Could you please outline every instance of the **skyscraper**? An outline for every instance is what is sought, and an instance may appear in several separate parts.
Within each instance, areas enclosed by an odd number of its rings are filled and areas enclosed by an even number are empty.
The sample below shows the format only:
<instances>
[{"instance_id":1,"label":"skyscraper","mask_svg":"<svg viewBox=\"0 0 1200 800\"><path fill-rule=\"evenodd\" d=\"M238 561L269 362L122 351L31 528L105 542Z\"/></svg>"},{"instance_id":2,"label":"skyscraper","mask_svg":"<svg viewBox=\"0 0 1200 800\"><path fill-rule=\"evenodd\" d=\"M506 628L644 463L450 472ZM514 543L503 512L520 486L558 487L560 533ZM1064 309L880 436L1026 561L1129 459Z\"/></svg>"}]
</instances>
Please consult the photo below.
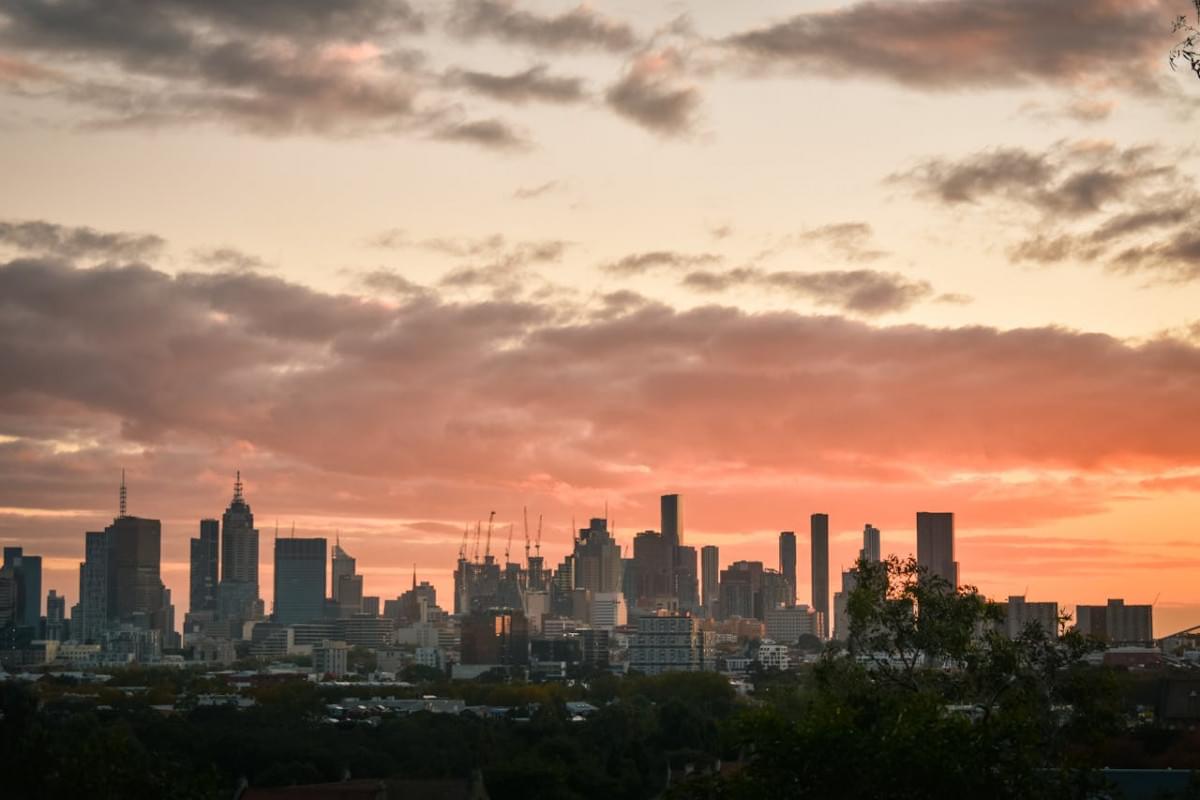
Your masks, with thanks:
<instances>
[{"instance_id":1,"label":"skyscraper","mask_svg":"<svg viewBox=\"0 0 1200 800\"><path fill-rule=\"evenodd\" d=\"M790 585L789 606L795 604L797 592L797 575L796 571L797 565L796 539L794 531L782 531L779 537L779 571Z\"/></svg>"},{"instance_id":2,"label":"skyscraper","mask_svg":"<svg viewBox=\"0 0 1200 800\"><path fill-rule=\"evenodd\" d=\"M859 555L868 562L878 562L882 560L880 531L869 523L864 526L863 539L863 547Z\"/></svg>"},{"instance_id":3,"label":"skyscraper","mask_svg":"<svg viewBox=\"0 0 1200 800\"><path fill-rule=\"evenodd\" d=\"M190 576L189 611L193 613L204 611L215 611L217 607L217 600L219 557L219 522L215 519L204 519L199 522L200 530L199 538L190 539Z\"/></svg>"},{"instance_id":4,"label":"skyscraper","mask_svg":"<svg viewBox=\"0 0 1200 800\"><path fill-rule=\"evenodd\" d=\"M108 614L108 547L105 532L86 532L85 537L85 561L80 564L80 620L72 620L73 636L85 643L98 643L107 626Z\"/></svg>"},{"instance_id":5,"label":"skyscraper","mask_svg":"<svg viewBox=\"0 0 1200 800\"><path fill-rule=\"evenodd\" d=\"M62 641L66 639L66 606L65 597L57 594L56 590L52 589L48 592L46 600L46 609L45 628L43 632L43 637L48 640L55 641Z\"/></svg>"},{"instance_id":6,"label":"skyscraper","mask_svg":"<svg viewBox=\"0 0 1200 800\"><path fill-rule=\"evenodd\" d=\"M955 560L954 515L949 512L917 512L917 559L919 566L925 567L930 575L940 576L956 588L959 584L958 564Z\"/></svg>"},{"instance_id":7,"label":"skyscraper","mask_svg":"<svg viewBox=\"0 0 1200 800\"><path fill-rule=\"evenodd\" d=\"M719 595L719 547L712 545L708 545L701 548L702 595L705 614L712 619L717 616L717 606Z\"/></svg>"},{"instance_id":8,"label":"skyscraper","mask_svg":"<svg viewBox=\"0 0 1200 800\"><path fill-rule=\"evenodd\" d=\"M331 595L339 616L351 616L361 611L363 588L362 577L356 574L356 559L341 547L340 540L333 546L331 564Z\"/></svg>"},{"instance_id":9,"label":"skyscraper","mask_svg":"<svg viewBox=\"0 0 1200 800\"><path fill-rule=\"evenodd\" d=\"M15 590L15 606L13 623L18 627L32 628L35 633L40 630L41 614L42 557L24 554L22 547L4 547L3 552L3 566L11 572Z\"/></svg>"},{"instance_id":10,"label":"skyscraper","mask_svg":"<svg viewBox=\"0 0 1200 800\"><path fill-rule=\"evenodd\" d=\"M274 621L284 624L292 624L316 621L324 616L326 583L325 556L327 549L327 540L323 538L276 538L274 545L275 564L274 579Z\"/></svg>"},{"instance_id":11,"label":"skyscraper","mask_svg":"<svg viewBox=\"0 0 1200 800\"><path fill-rule=\"evenodd\" d=\"M161 579L161 524L159 520L141 518L125 515L118 518L104 530L104 538L106 546L107 592L106 608L109 625L131 624L137 627L155 629L167 634L169 614L165 602L164 586Z\"/></svg>"},{"instance_id":12,"label":"skyscraper","mask_svg":"<svg viewBox=\"0 0 1200 800\"><path fill-rule=\"evenodd\" d=\"M672 547L678 547L684 543L683 519L681 499L678 494L661 495L660 502L660 521L661 533L665 541Z\"/></svg>"},{"instance_id":13,"label":"skyscraper","mask_svg":"<svg viewBox=\"0 0 1200 800\"><path fill-rule=\"evenodd\" d=\"M829 521L827 513L814 513L810 519L811 545L812 605L814 610L821 615L820 638L827 639L829 634Z\"/></svg>"},{"instance_id":14,"label":"skyscraper","mask_svg":"<svg viewBox=\"0 0 1200 800\"><path fill-rule=\"evenodd\" d=\"M243 495L243 485L238 471L235 481L233 498L222 518L221 545L221 573L218 594L218 605L223 616L244 620L255 619L261 615L261 602L259 598L259 532L254 527L253 514Z\"/></svg>"},{"instance_id":15,"label":"skyscraper","mask_svg":"<svg viewBox=\"0 0 1200 800\"><path fill-rule=\"evenodd\" d=\"M579 538L575 544L574 553L575 588L588 589L595 593L619 593L622 588L622 568L621 549L607 529L607 520L602 518L592 518L588 528L579 530Z\"/></svg>"},{"instance_id":16,"label":"skyscraper","mask_svg":"<svg viewBox=\"0 0 1200 800\"><path fill-rule=\"evenodd\" d=\"M697 553L695 548L690 546L678 546L675 551L675 588L679 609L694 614L700 611L699 590L699 575L697 569Z\"/></svg>"}]
</instances>

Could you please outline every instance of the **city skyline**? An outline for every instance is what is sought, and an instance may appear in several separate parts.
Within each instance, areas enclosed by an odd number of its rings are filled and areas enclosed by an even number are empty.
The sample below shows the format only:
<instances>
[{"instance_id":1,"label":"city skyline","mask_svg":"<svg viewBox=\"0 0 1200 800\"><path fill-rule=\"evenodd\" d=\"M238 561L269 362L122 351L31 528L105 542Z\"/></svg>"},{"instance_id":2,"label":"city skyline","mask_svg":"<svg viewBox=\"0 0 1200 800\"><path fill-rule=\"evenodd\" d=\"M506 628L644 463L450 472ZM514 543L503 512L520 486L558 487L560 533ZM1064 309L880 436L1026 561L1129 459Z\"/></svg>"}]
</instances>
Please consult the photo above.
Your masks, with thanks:
<instances>
[{"instance_id":1,"label":"city skyline","mask_svg":"<svg viewBox=\"0 0 1200 800\"><path fill-rule=\"evenodd\" d=\"M162 578L180 610L189 598L188 552L199 518L220 518L234 471L243 470L254 505L260 571L242 586L270 604L272 530L341 541L358 560L369 592L394 596L417 570L447 593L462 527L497 511L497 525L522 527L522 508L543 517L546 564L560 562L575 523L609 510L621 543L660 524L660 492L686 498L686 546L719 545L723 561L777 561L779 531L797 530L797 553L809 553L808 514L830 514L830 596L868 520L882 531L886 551L916 552L915 510L953 510L960 528L954 557L981 591L1100 604L1117 588L1130 602L1151 603L1168 629L1200 622L1200 405L1200 272L1196 256L1195 73L1167 65L1176 16L1195 12L1188 0L844 0L651 4L629 0L483 0L317 3L119 5L31 0L0 6L0 544L42 555L44 581L74 599L81 533L111 524L117 474L128 468L134 512L162 520ZM799 568L799 597L811 597L807 569Z\"/></svg>"},{"instance_id":2,"label":"city skyline","mask_svg":"<svg viewBox=\"0 0 1200 800\"><path fill-rule=\"evenodd\" d=\"M324 603L329 602L338 605L346 584L339 580L339 571L345 576L342 580L353 579L354 613L360 613L364 597L370 596L375 603L390 602L416 586L420 565L412 563L411 584L406 580L392 582L382 573L352 557L342 546L340 531L332 539L322 536L296 535L297 531L293 524L281 538L276 526L269 549L274 555L263 555L254 563L234 564L234 575L250 571L270 575L270 584L258 587L259 610L247 612L223 609L220 614L242 619L246 613L290 625L325 614ZM796 583L789 582L791 600L784 604L810 608L825 616L818 635L828 639L833 635L838 586L833 576L852 569L860 556L869 560L890 556L914 558L933 574L940 575L937 558L952 558L961 532L956 526L954 512L915 511L912 548L907 551L889 546L890 542L876 526L866 522L857 534L859 543L848 563L836 564L829 560L829 543L838 538L830 535L830 516L817 511L809 515L813 533L821 532L824 546L814 548L812 534L807 540L811 553L806 563L797 560L795 550L797 538L793 530L776 534L776 559L747 559L736 555L726 556L723 552L716 569L722 573L727 565L753 560L772 571L786 579L788 574L784 543L788 542ZM1102 608L1118 596L1136 605L1143 602L1143 598L1129 596L1123 587L1116 585L1106 588L1102 598L1078 599L1031 591L1028 583L1019 595L1015 586L996 592L981 591L989 599L1003 605L1014 596L1024 599L1028 596L1042 603L1051 602L1074 617L1074 608ZM208 540L203 551L197 548L214 533L213 518L202 518L197 521L200 537L190 539L190 555L185 579L197 577L194 570L198 568L201 574L207 575L215 549L230 553L230 546L226 544L224 525L218 529L218 541ZM609 579L600 579L604 566L585 567L585 573L593 577L579 577L579 544L588 547L588 535L594 528L580 528L572 536L570 546L563 548L563 556L576 553L571 567L572 581L577 585L602 591L627 592ZM230 509L240 509L245 516L233 516L231 535L235 540L244 535L242 529L253 522L245 492L240 469L235 475ZM682 534L682 496L678 493L659 495L660 527L670 528L673 522L678 535ZM123 519L140 525L153 524L156 534L160 529L159 520L128 513L127 488L123 471L119 494L119 510L106 532L116 529ZM616 549L628 557L637 553L634 547L636 537L651 534L661 537L660 531L649 529L636 533L626 542L621 542L609 519L593 518L590 525L604 524L604 536L616 542ZM432 567L421 574L422 583L429 583L445 598L458 598L453 567L448 580L439 574L439 567ZM56 592L58 602L69 608L80 600L51 582L42 585L42 557L28 552L38 566L38 587ZM695 606L701 617L712 615L712 609L703 601L708 592L701 583L700 564L698 560L693 566L697 585L692 589ZM289 588L291 598L282 609L275 604L281 578L275 567L282 555L283 559L296 566L282 579ZM482 563L484 553L471 551L472 546L478 547L480 543L471 537L473 529L477 535L482 535L482 521L478 521L474 530L469 524L462 540L468 563ZM183 593L173 596L190 599L186 611L212 612L220 604L219 597L213 597L212 602L193 609L192 600L198 595L195 581L187 581ZM1159 611L1156 615L1154 635L1162 635L1177 628L1175 615ZM496 532L494 549L489 539L486 552L499 566L502 576L505 562L500 558L500 526L492 519L489 524ZM551 542L544 556L541 552L543 540L539 538L537 563L559 563ZM827 596L823 607L819 597L819 584L812 579L819 563L826 569L823 587ZM532 551L527 548L524 556L518 548L511 551L510 561L521 565L523 572L529 564ZM180 602L178 613L171 606L172 630L182 631L185 607ZM154 545L157 558L154 580L158 580L162 563L160 553L163 548L160 538L156 538ZM316 575L321 575L320 590L314 595L304 587ZM81 560L76 567L76 585L83 586L86 579L84 573L85 564ZM922 545L922 531L928 529L938 537L936 544ZM959 562L954 560L951 570L963 585L976 585L969 581L963 582L959 571ZM684 596L685 589L674 586L663 592L678 598ZM166 591L166 602L170 607L172 588L164 579L161 585ZM20 554L21 547L6 547L6 557L9 552ZM222 567L217 589L225 582L225 571ZM45 603L46 591L42 591L39 602ZM88 533L85 539L91 548L90 537L97 535ZM701 551L688 547L694 557ZM705 543L700 550L717 547ZM302 563L311 563L314 567L304 567ZM231 519L228 508L224 518ZM374 576L368 585L366 576ZM1081 624L1092 625L1086 618ZM85 624L86 611L80 622ZM81 555L86 555L85 548L81 548ZM326 578L327 567L332 570ZM1193 623L1186 623L1183 627L1190 627ZM201 585L200 597L205 590ZM922 547L931 548L927 553Z\"/></svg>"}]
</instances>

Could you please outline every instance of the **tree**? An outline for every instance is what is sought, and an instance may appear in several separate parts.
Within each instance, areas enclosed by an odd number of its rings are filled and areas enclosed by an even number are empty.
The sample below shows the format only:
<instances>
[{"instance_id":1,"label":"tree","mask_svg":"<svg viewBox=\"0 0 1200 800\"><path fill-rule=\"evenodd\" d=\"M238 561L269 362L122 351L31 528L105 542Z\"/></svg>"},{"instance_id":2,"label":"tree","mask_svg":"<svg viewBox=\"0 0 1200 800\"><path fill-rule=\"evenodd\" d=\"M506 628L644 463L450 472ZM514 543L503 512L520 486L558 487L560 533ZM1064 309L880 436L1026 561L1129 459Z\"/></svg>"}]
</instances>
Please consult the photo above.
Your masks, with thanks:
<instances>
[{"instance_id":1,"label":"tree","mask_svg":"<svg viewBox=\"0 0 1200 800\"><path fill-rule=\"evenodd\" d=\"M1176 68L1177 62L1181 60L1187 61L1192 70L1200 77L1200 33L1200 29L1188 21L1186 16L1180 15L1176 20L1173 27L1173 32L1178 33L1183 32L1185 36L1170 52L1168 58L1172 69ZM1197 23L1200 26L1200 0L1193 0L1196 9Z\"/></svg>"}]
</instances>

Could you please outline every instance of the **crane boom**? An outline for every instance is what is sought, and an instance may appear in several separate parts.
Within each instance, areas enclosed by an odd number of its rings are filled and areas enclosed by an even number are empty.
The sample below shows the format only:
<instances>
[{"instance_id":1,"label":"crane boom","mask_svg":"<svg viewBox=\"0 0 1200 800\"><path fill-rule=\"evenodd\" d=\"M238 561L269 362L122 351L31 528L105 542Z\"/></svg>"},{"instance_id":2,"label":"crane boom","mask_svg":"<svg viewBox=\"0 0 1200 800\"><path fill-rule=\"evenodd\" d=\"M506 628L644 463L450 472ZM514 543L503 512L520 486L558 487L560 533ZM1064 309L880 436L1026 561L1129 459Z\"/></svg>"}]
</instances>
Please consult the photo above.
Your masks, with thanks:
<instances>
[{"instance_id":1,"label":"crane boom","mask_svg":"<svg viewBox=\"0 0 1200 800\"><path fill-rule=\"evenodd\" d=\"M474 544L473 562L478 562L479 558L479 549L481 530L481 523L477 521Z\"/></svg>"},{"instance_id":2,"label":"crane boom","mask_svg":"<svg viewBox=\"0 0 1200 800\"><path fill-rule=\"evenodd\" d=\"M465 560L469 534L469 525L464 525L464 532L462 542L459 551L459 561Z\"/></svg>"},{"instance_id":3,"label":"crane boom","mask_svg":"<svg viewBox=\"0 0 1200 800\"><path fill-rule=\"evenodd\" d=\"M523 507L523 528L525 543L525 554L526 562L528 562L530 555L530 539L528 519L527 507Z\"/></svg>"},{"instance_id":4,"label":"crane boom","mask_svg":"<svg viewBox=\"0 0 1200 800\"><path fill-rule=\"evenodd\" d=\"M493 524L495 515L495 511L491 511L489 515L489 519L485 549L485 561L490 555L490 544L492 536Z\"/></svg>"},{"instance_id":5,"label":"crane boom","mask_svg":"<svg viewBox=\"0 0 1200 800\"><path fill-rule=\"evenodd\" d=\"M514 525L510 523L507 541L504 554L505 564L509 563L510 559L510 554Z\"/></svg>"},{"instance_id":6,"label":"crane boom","mask_svg":"<svg viewBox=\"0 0 1200 800\"><path fill-rule=\"evenodd\" d=\"M539 514L537 531L536 546L536 553L540 558L540 547L542 528L542 516L543 515Z\"/></svg>"}]
</instances>

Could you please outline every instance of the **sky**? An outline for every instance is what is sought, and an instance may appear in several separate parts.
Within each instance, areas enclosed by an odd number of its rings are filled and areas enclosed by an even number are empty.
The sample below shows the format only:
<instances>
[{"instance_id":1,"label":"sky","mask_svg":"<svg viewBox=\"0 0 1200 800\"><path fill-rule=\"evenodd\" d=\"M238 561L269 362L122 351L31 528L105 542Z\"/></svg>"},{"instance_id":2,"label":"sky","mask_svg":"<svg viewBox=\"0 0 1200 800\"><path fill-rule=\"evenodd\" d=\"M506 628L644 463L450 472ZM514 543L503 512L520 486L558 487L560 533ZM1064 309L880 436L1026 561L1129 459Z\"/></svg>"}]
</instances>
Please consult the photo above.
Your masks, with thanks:
<instances>
[{"instance_id":1,"label":"sky","mask_svg":"<svg viewBox=\"0 0 1200 800\"><path fill-rule=\"evenodd\" d=\"M808 515L831 514L833 587L855 556L866 522L881 528L884 552L912 553L916 511L955 511L961 579L997 599L1154 603L1158 635L1200 623L1200 247L1195 136L1200 82L1186 61L1169 66L1176 17L1196 15L1187 0L887 0L868 2L388 0L10 0L0 5L0 542L45 556L44 584L75 602L85 533L111 521L125 469L132 513L163 520L163 574L181 618L186 609L188 539L228 505L239 469L262 536L261 586L269 608L273 535L337 537L358 562L367 594L395 597L418 573L448 605L463 529L497 512L492 553L524 552L524 508L550 562L570 549L572 528L606 512L621 543L658 524L658 495L683 495L685 542L776 566L778 531L798 531L800 598L808 597Z\"/></svg>"}]
</instances>

